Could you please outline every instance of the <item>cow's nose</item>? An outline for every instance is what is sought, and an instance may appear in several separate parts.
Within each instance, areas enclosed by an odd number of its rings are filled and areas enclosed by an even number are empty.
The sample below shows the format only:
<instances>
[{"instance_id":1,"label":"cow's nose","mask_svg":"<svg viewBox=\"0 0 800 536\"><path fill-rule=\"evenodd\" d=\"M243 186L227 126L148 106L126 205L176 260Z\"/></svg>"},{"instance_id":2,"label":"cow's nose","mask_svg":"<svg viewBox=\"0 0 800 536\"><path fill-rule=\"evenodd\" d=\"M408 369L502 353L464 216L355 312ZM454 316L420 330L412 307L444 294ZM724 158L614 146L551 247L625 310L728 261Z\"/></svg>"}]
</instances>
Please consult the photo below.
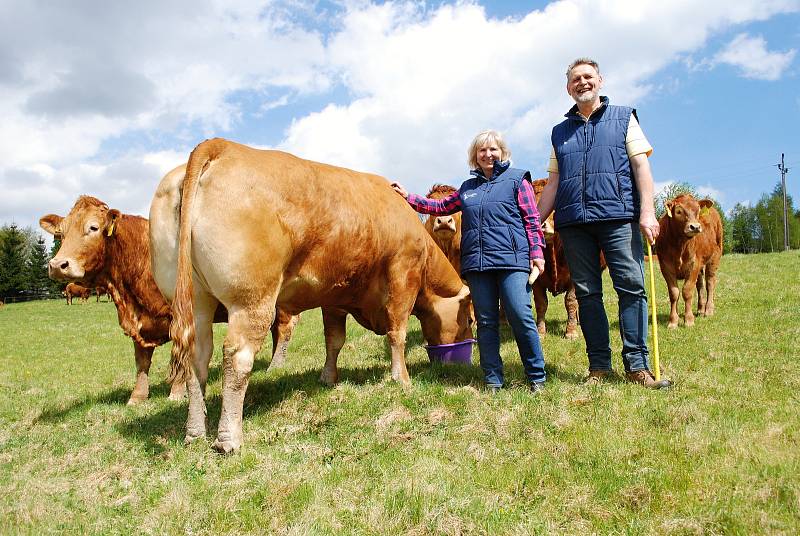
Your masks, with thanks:
<instances>
[{"instance_id":1,"label":"cow's nose","mask_svg":"<svg viewBox=\"0 0 800 536\"><path fill-rule=\"evenodd\" d=\"M691 232L701 232L702 229L701 224L697 223L690 223L688 226Z\"/></svg>"},{"instance_id":2,"label":"cow's nose","mask_svg":"<svg viewBox=\"0 0 800 536\"><path fill-rule=\"evenodd\" d=\"M63 272L69 268L69 261L65 259L54 258L49 262L49 266L51 273L59 272Z\"/></svg>"}]
</instances>

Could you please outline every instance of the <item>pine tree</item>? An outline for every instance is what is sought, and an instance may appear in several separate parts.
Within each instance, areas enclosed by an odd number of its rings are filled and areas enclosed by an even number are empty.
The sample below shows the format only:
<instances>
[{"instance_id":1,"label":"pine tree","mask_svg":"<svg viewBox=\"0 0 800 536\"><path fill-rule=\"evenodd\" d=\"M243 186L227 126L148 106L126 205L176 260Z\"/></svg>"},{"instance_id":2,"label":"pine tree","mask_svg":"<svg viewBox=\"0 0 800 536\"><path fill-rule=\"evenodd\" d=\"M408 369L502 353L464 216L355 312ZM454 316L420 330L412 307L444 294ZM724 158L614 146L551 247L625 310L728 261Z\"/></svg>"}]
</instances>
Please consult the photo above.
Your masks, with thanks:
<instances>
[{"instance_id":1,"label":"pine tree","mask_svg":"<svg viewBox=\"0 0 800 536\"><path fill-rule=\"evenodd\" d=\"M27 263L28 289L39 295L47 292L50 288L50 281L48 275L48 256L44 239L40 235L38 240L34 243L29 254Z\"/></svg>"},{"instance_id":2,"label":"pine tree","mask_svg":"<svg viewBox=\"0 0 800 536\"><path fill-rule=\"evenodd\" d=\"M25 237L19 230L15 224L3 228L3 239L0 245L0 297L14 297L22 293L26 286L25 245Z\"/></svg>"},{"instance_id":3,"label":"pine tree","mask_svg":"<svg viewBox=\"0 0 800 536\"><path fill-rule=\"evenodd\" d=\"M49 287L52 293L59 294L63 291L67 283L63 281L50 280ZM54 237L54 241L50 251L49 260L56 256L61 246L61 242L58 238Z\"/></svg>"}]
</instances>

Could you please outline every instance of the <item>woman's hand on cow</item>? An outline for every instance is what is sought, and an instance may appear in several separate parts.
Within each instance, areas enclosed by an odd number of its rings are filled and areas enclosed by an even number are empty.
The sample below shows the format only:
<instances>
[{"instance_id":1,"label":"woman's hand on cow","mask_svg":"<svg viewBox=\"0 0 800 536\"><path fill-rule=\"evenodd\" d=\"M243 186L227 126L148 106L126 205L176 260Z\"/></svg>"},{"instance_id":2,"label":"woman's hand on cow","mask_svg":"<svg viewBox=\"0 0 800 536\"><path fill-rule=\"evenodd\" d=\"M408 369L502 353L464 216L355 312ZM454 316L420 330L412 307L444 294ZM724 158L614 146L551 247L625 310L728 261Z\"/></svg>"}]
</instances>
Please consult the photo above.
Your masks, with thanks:
<instances>
[{"instance_id":1,"label":"woman's hand on cow","mask_svg":"<svg viewBox=\"0 0 800 536\"><path fill-rule=\"evenodd\" d=\"M408 193L405 189L400 183L396 182L391 182L391 186L395 192L396 192L400 195L405 199L408 199Z\"/></svg>"},{"instance_id":2,"label":"woman's hand on cow","mask_svg":"<svg viewBox=\"0 0 800 536\"><path fill-rule=\"evenodd\" d=\"M533 258L535 259L531 259L530 263L531 271L533 271L533 268L537 268L539 271L539 273L543 273L545 268L545 262L543 258Z\"/></svg>"},{"instance_id":3,"label":"woman's hand on cow","mask_svg":"<svg viewBox=\"0 0 800 536\"><path fill-rule=\"evenodd\" d=\"M640 217L639 225L641 230L645 237L651 245L655 245L655 240L659 237L660 227L658 221L653 213L643 213Z\"/></svg>"}]
</instances>

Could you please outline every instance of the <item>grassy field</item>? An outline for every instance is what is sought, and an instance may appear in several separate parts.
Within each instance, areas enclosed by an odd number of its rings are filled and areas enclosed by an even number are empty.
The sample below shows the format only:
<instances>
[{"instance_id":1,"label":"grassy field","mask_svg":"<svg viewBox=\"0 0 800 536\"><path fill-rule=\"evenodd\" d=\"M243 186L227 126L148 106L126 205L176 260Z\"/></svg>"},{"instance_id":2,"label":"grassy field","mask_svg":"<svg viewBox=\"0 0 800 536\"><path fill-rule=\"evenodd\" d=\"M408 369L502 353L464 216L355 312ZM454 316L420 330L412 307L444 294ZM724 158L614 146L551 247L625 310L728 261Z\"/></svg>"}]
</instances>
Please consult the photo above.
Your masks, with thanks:
<instances>
[{"instance_id":1,"label":"grassy field","mask_svg":"<svg viewBox=\"0 0 800 536\"><path fill-rule=\"evenodd\" d=\"M548 390L534 398L526 389L514 341L506 329L502 351L512 388L493 395L481 388L480 368L429 365L416 320L411 324L407 357L413 385L407 391L390 380L385 341L349 320L348 339L340 360L342 382L332 390L316 382L325 356L319 311L306 312L291 343L289 363L284 369L267 371L268 351L257 361L245 402L245 443L240 454L225 458L211 451L209 440L183 446L186 403L170 403L165 379L168 347L155 351L150 401L134 408L125 405L135 377L131 343L118 328L113 303L66 306L62 301L8 304L0 310L0 534L160 534L800 534L800 351L800 252L789 253L723 257L715 318L699 318L694 328L665 329L668 307L663 279L657 274L662 363L675 388L657 393L617 381L593 388L580 385L586 369L583 342L562 339L565 317L561 296L551 300L545 349L549 373ZM208 394L210 429L215 430L220 410L220 348L225 326L218 326ZM612 323L616 369L621 370L616 322ZM616 303L607 278L607 310L616 317Z\"/></svg>"}]
</instances>

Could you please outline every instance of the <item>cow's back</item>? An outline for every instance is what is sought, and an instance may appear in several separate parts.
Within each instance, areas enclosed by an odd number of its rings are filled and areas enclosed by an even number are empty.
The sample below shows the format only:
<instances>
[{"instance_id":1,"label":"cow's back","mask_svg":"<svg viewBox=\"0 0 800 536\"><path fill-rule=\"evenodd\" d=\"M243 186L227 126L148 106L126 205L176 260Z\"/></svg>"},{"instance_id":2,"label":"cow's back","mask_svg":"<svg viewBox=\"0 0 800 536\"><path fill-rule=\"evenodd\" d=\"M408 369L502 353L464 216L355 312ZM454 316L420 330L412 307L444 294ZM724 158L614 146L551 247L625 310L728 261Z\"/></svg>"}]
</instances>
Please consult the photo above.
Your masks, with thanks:
<instances>
[{"instance_id":1,"label":"cow's back","mask_svg":"<svg viewBox=\"0 0 800 536\"><path fill-rule=\"evenodd\" d=\"M245 292L257 297L261 288L279 281L278 305L293 313L307 308L342 303L357 287L360 291L382 282L375 275L384 272L395 257L408 257L410 262L424 263L426 234L413 210L392 191L386 178L304 160L283 152L258 150L224 140L213 140L208 143L213 154L200 177L196 194L192 227L193 266L207 285L215 287L213 293L223 304L238 301ZM168 299L172 299L177 241L178 221L173 207L180 196L182 170L178 168L162 180L151 207L151 242L161 251L154 258L156 279ZM227 284L230 274L244 274L236 283L236 288Z\"/></svg>"}]
</instances>

